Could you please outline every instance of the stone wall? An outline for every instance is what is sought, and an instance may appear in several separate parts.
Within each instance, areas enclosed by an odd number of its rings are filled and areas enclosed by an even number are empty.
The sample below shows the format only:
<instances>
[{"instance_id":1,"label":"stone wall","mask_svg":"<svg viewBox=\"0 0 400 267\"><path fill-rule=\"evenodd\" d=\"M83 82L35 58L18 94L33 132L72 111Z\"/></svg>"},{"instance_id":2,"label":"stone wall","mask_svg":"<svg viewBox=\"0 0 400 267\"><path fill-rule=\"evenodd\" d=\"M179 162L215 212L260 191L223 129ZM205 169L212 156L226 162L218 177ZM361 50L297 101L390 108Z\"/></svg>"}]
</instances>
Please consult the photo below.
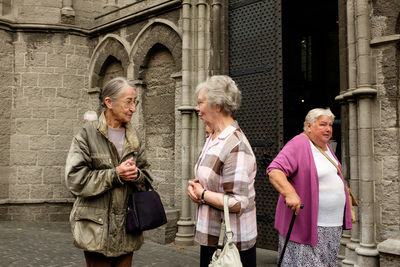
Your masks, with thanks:
<instances>
[{"instance_id":1,"label":"stone wall","mask_svg":"<svg viewBox=\"0 0 400 267\"><path fill-rule=\"evenodd\" d=\"M396 45L393 44L380 47L376 52L377 68L378 77L377 84L378 93L375 108L376 112L374 118L375 125L374 130L374 148L376 179L376 205L377 241L379 242L391 237L394 233L399 231L399 222L396 218L400 218L399 187L399 140L399 127L398 98L397 85L398 81L397 58L396 59L397 50Z\"/></svg>"},{"instance_id":2,"label":"stone wall","mask_svg":"<svg viewBox=\"0 0 400 267\"><path fill-rule=\"evenodd\" d=\"M0 200L9 198L9 180L11 176L10 161L11 124L11 109L13 97L13 87L14 81L13 68L14 62L12 41L13 35L9 32L0 29L0 96L3 104L0 107L0 182Z\"/></svg>"},{"instance_id":3,"label":"stone wall","mask_svg":"<svg viewBox=\"0 0 400 267\"><path fill-rule=\"evenodd\" d=\"M12 59L14 67L14 81L2 80L2 84L13 84L12 103L9 110L11 114L10 124L10 156L9 167L12 173L8 182L8 203L18 205L10 208L8 218L17 220L22 219L28 220L53 219L40 212L23 213L17 216L11 212L21 203L26 204L49 203L65 205L65 203L71 202L72 196L66 189L64 179L64 170L66 155L74 133L80 128L85 107L88 97L86 90L88 82L87 73L89 61L89 51L86 37L57 33L41 33L19 32L13 34L13 42L9 42L15 55ZM63 221L68 217L64 212ZM22 214L27 214L25 218Z\"/></svg>"},{"instance_id":4,"label":"stone wall","mask_svg":"<svg viewBox=\"0 0 400 267\"><path fill-rule=\"evenodd\" d=\"M183 162L192 162L199 146L195 140L198 123L192 107L182 105L182 94L189 98L197 80L205 77L209 59L209 29L195 30L200 23L198 18L204 10L206 16L200 20L208 28L212 0L204 1L200 7L193 3L193 35L186 41L194 46L190 48L190 58L185 59L193 74L193 81L182 80L182 0L115 1L111 0L2 0L0 4L0 64L0 94L3 98L0 121L0 137L2 152L0 158L0 219L46 221L67 220L71 205L74 199L65 186L64 177L65 159L73 136L81 127L83 113L88 110L100 111L98 98L102 85L116 75L122 75L135 85L141 102L132 120L148 150L148 157L155 180L155 187L161 195L169 222L158 231L148 232L148 236L160 242L171 242L175 237L180 208L186 204L186 178L182 179L182 139L188 140L195 148L187 151L190 158ZM182 106L194 115L189 119L190 136L182 136ZM197 47L203 45L208 48L199 52ZM191 219L190 214L186 214L184 220ZM212 6L217 11L220 5ZM193 226L189 224L189 231L193 230ZM199 73L197 65L202 66ZM191 100L184 104L190 106ZM192 29L186 32L191 35Z\"/></svg>"},{"instance_id":5,"label":"stone wall","mask_svg":"<svg viewBox=\"0 0 400 267\"><path fill-rule=\"evenodd\" d=\"M62 19L63 0L13 0L11 4L4 0L2 5L3 9L3 15L17 23L26 23L55 25L61 23L65 23L66 21ZM74 16L68 24L78 25L81 29L92 29L95 23L94 18L102 13L106 0L89 0L71 1Z\"/></svg>"},{"instance_id":6,"label":"stone wall","mask_svg":"<svg viewBox=\"0 0 400 267\"><path fill-rule=\"evenodd\" d=\"M378 250L380 254L380 262L381 266L398 266L400 262L400 252L399 248L400 232L400 156L400 139L399 132L400 124L399 109L400 55L399 44L400 38L393 38L400 33L399 15L400 5L395 1L376 1L373 6L373 13L371 17L372 51L373 73L376 84L377 93L373 115L374 130L373 134L374 140L373 146L374 150L375 170L375 209L376 241L378 243Z\"/></svg>"},{"instance_id":7,"label":"stone wall","mask_svg":"<svg viewBox=\"0 0 400 267\"><path fill-rule=\"evenodd\" d=\"M399 181L400 171L400 149L399 128L400 124L399 111L399 75L400 61L398 45L396 42L381 42L379 41L399 33L398 14L400 7L395 1L378 1L373 8L373 15L371 18L371 30L373 43L372 58L375 63L373 73L376 83L377 95L373 113L374 131L374 148L376 187L375 191L376 203L375 209L376 219L376 234L377 242L381 242L389 238L400 234L400 196L400 185Z\"/></svg>"},{"instance_id":8,"label":"stone wall","mask_svg":"<svg viewBox=\"0 0 400 267\"><path fill-rule=\"evenodd\" d=\"M11 16L19 23L33 23L54 24L60 22L60 10L62 7L62 0L13 0L12 5L12 12Z\"/></svg>"},{"instance_id":9,"label":"stone wall","mask_svg":"<svg viewBox=\"0 0 400 267\"><path fill-rule=\"evenodd\" d=\"M181 185L180 140L180 113L177 109L181 101L180 76L182 47L179 27L180 11L176 8L168 12L163 10L159 17L142 17L136 21L115 27L91 30L102 23L93 18L103 12L103 4L94 5L95 1L73 1L74 16L67 26L60 24L60 12L68 1L29 1L15 0L6 19L13 19L15 24L32 23L34 29L21 27L18 31L11 27L8 31L0 31L0 93L3 98L0 135L2 152L0 159L0 220L67 221L74 199L65 186L64 169L66 156L73 136L82 126L84 112L88 110L100 111L98 98L101 87L110 79L116 76L125 76L136 85L141 103L133 120L148 150L147 154L155 181L155 187L160 194L167 211L168 223L159 230L149 232L147 237L163 243L173 241L176 232L182 191ZM160 0L141 2L144 8L169 2ZM43 31L42 25L49 25L49 29ZM105 16L104 24L111 17Z\"/></svg>"}]
</instances>

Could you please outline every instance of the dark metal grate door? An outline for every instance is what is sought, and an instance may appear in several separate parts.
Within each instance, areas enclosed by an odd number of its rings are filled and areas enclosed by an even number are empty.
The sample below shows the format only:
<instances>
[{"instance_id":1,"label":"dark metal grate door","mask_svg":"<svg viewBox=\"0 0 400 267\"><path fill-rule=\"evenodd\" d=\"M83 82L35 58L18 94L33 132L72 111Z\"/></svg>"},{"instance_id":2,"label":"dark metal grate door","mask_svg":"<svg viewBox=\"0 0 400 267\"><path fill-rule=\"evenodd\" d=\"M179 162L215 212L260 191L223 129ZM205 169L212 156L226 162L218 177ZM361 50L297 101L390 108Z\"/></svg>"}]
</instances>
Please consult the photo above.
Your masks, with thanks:
<instances>
[{"instance_id":1,"label":"dark metal grate door","mask_svg":"<svg viewBox=\"0 0 400 267\"><path fill-rule=\"evenodd\" d=\"M258 170L255 184L256 190L257 219L259 236L257 242L258 247L276 250L278 241L277 233L274 228L274 220L275 208L278 194L268 181L265 171L273 156L276 155L283 142L283 118L282 111L283 107L282 78L282 54L281 21L281 0L229 0L229 74L237 83L242 92L243 98L241 107L235 116L250 142L257 157Z\"/></svg>"}]
</instances>

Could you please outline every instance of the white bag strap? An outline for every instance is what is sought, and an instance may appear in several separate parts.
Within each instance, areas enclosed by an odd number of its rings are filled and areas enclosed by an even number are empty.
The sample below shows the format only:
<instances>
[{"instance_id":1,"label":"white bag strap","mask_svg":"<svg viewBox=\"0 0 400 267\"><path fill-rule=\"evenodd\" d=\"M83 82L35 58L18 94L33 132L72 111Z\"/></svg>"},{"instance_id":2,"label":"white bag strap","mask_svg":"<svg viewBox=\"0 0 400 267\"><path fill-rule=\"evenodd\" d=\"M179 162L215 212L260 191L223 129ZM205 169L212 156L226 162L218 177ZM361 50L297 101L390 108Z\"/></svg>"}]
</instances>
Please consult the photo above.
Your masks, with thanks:
<instances>
[{"instance_id":1,"label":"white bag strap","mask_svg":"<svg viewBox=\"0 0 400 267\"><path fill-rule=\"evenodd\" d=\"M218 243L218 247L219 249L223 247L224 239L226 233L227 238L227 242L231 242L232 240L233 235L232 232L230 225L229 211L228 206L228 195L225 194L223 199L224 205L224 217L221 224L221 229Z\"/></svg>"}]
</instances>

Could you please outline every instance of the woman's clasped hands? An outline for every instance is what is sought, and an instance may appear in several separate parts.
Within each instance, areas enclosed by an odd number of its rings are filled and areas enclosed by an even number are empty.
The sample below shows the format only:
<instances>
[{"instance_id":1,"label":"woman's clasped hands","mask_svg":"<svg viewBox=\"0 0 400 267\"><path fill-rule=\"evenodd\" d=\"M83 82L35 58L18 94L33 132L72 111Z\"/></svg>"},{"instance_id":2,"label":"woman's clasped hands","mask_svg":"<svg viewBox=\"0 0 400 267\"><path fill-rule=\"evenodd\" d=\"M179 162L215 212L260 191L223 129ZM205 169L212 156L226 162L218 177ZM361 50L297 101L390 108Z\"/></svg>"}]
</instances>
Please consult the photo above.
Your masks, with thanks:
<instances>
[{"instance_id":1,"label":"woman's clasped hands","mask_svg":"<svg viewBox=\"0 0 400 267\"><path fill-rule=\"evenodd\" d=\"M136 165L136 162L132 159L134 158L130 158L120 164L117 168L119 177L123 180L126 181L134 181L137 179L138 175L138 169Z\"/></svg>"},{"instance_id":2,"label":"woman's clasped hands","mask_svg":"<svg viewBox=\"0 0 400 267\"><path fill-rule=\"evenodd\" d=\"M187 193L190 199L194 202L198 204L201 204L201 195L204 189L202 185L199 183L199 179L195 178L194 180L190 181L189 182Z\"/></svg>"}]
</instances>

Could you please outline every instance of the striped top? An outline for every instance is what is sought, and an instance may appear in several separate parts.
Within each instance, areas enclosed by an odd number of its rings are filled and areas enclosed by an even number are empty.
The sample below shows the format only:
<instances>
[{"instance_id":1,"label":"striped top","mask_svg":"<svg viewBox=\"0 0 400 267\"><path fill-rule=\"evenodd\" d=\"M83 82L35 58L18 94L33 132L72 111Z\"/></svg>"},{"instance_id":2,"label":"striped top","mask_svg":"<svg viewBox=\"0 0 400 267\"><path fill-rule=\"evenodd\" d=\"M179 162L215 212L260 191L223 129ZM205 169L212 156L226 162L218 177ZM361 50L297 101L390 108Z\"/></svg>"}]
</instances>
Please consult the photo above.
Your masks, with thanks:
<instances>
[{"instance_id":1,"label":"striped top","mask_svg":"<svg viewBox=\"0 0 400 267\"><path fill-rule=\"evenodd\" d=\"M240 212L230 214L230 221L233 234L233 240L239 250L246 250L251 248L256 244L257 230L254 181L257 169L255 156L247 139L235 120L232 125L228 127L217 137L213 141L211 136L207 139L195 168L195 176L206 190L229 194L229 207L233 207L236 203L240 203ZM200 245L217 247L223 213L223 210L220 210L206 204L198 205L196 231L195 239Z\"/></svg>"}]
</instances>

